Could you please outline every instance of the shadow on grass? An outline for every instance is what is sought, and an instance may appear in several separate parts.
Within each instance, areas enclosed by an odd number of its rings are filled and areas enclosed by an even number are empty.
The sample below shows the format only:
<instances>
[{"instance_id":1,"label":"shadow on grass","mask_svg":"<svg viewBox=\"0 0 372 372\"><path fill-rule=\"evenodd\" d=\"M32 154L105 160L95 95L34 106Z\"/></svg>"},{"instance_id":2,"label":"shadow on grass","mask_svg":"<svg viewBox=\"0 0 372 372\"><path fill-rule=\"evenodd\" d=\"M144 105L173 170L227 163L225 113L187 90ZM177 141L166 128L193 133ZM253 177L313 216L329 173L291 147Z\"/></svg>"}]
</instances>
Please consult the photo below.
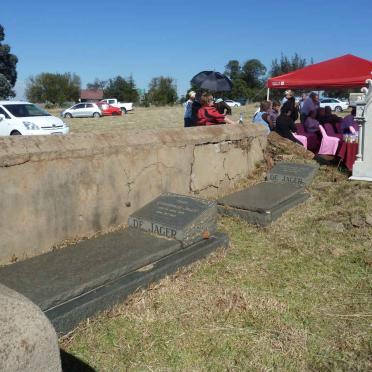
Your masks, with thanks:
<instances>
[{"instance_id":1,"label":"shadow on grass","mask_svg":"<svg viewBox=\"0 0 372 372\"><path fill-rule=\"evenodd\" d=\"M71 354L68 353L61 349L60 348L60 352L62 367L63 372L95 372L95 369L94 369L87 364Z\"/></svg>"}]
</instances>

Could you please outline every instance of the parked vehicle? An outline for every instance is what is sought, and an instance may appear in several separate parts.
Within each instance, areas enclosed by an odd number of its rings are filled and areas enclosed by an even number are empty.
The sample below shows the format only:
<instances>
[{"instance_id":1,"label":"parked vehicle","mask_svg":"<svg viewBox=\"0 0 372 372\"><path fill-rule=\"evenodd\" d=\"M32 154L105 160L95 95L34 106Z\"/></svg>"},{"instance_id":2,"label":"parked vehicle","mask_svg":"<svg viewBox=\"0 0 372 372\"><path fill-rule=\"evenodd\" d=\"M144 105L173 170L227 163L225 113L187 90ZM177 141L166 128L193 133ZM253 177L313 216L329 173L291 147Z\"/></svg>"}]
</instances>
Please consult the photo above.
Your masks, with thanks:
<instances>
[{"instance_id":1,"label":"parked vehicle","mask_svg":"<svg viewBox=\"0 0 372 372\"><path fill-rule=\"evenodd\" d=\"M343 110L347 110L349 106L349 102L345 102L335 98L322 98L320 101L320 107L323 107L330 106L332 110L338 112L342 112Z\"/></svg>"},{"instance_id":2,"label":"parked vehicle","mask_svg":"<svg viewBox=\"0 0 372 372\"><path fill-rule=\"evenodd\" d=\"M102 116L101 110L99 108L96 104L92 103L78 103L67 109L63 111L62 110L61 116L66 117L64 118L81 117L93 117L98 118Z\"/></svg>"},{"instance_id":3,"label":"parked vehicle","mask_svg":"<svg viewBox=\"0 0 372 372\"><path fill-rule=\"evenodd\" d=\"M97 104L97 105L101 111L102 115L105 116L109 116L122 115L122 112L120 108L119 107L115 107L111 105L104 103Z\"/></svg>"},{"instance_id":4,"label":"parked vehicle","mask_svg":"<svg viewBox=\"0 0 372 372\"><path fill-rule=\"evenodd\" d=\"M223 101L225 102L225 103L231 107L237 107L241 106L241 103L233 100L228 99Z\"/></svg>"},{"instance_id":5,"label":"parked vehicle","mask_svg":"<svg viewBox=\"0 0 372 372\"><path fill-rule=\"evenodd\" d=\"M114 98L108 98L100 101L97 103L100 104L105 103L110 105L116 107L120 108L123 113L125 114L129 111L132 111L133 109L133 103L124 103L118 102L118 100Z\"/></svg>"},{"instance_id":6,"label":"parked vehicle","mask_svg":"<svg viewBox=\"0 0 372 372\"><path fill-rule=\"evenodd\" d=\"M0 101L0 136L17 135L35 135L58 134L69 134L69 126L60 119L53 116L32 103L21 101Z\"/></svg>"}]
</instances>

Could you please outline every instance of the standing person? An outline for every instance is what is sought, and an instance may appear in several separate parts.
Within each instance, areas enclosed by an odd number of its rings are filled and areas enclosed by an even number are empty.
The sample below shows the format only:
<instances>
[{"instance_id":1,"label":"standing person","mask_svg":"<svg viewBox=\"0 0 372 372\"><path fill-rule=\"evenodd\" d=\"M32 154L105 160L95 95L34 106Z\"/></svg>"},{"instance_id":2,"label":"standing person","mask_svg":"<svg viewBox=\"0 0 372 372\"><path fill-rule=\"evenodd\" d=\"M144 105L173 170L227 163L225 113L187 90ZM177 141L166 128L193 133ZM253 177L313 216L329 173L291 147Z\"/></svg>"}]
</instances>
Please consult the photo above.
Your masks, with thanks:
<instances>
[{"instance_id":1,"label":"standing person","mask_svg":"<svg viewBox=\"0 0 372 372\"><path fill-rule=\"evenodd\" d=\"M313 110L314 111L316 112L319 106L319 99L318 95L314 92L311 92L309 96L306 98L304 102L301 110L300 117L301 123L305 124L306 119L310 114Z\"/></svg>"},{"instance_id":2,"label":"standing person","mask_svg":"<svg viewBox=\"0 0 372 372\"><path fill-rule=\"evenodd\" d=\"M299 109L300 113L302 109L304 103L307 98L307 94L306 93L302 93L301 97L299 101Z\"/></svg>"},{"instance_id":3,"label":"standing person","mask_svg":"<svg viewBox=\"0 0 372 372\"><path fill-rule=\"evenodd\" d=\"M271 108L271 101L262 101L260 105L260 109L254 116L252 120L253 123L263 124L267 129L267 134L271 133L270 132L270 128L272 127L272 123L270 118L268 114L268 112Z\"/></svg>"},{"instance_id":4,"label":"standing person","mask_svg":"<svg viewBox=\"0 0 372 372\"><path fill-rule=\"evenodd\" d=\"M294 122L298 119L298 112L297 105L295 100L294 93L292 90L288 90L284 93L286 93L286 100L283 105L282 108L284 108L286 112L290 111L291 113L291 117Z\"/></svg>"},{"instance_id":5,"label":"standing person","mask_svg":"<svg viewBox=\"0 0 372 372\"><path fill-rule=\"evenodd\" d=\"M195 99L196 94L194 91L190 91L188 94L189 98L184 104L184 127L188 127L192 126L192 106Z\"/></svg>"},{"instance_id":6,"label":"standing person","mask_svg":"<svg viewBox=\"0 0 372 372\"><path fill-rule=\"evenodd\" d=\"M280 114L276 120L276 126L275 130L279 135L303 146L303 144L293 136L293 132L296 132L297 129L293 120L291 116L291 113L288 107L283 107L281 110Z\"/></svg>"},{"instance_id":7,"label":"standing person","mask_svg":"<svg viewBox=\"0 0 372 372\"><path fill-rule=\"evenodd\" d=\"M269 109L268 113L271 123L270 129L273 130L275 129L277 117L279 116L280 112L280 104L278 101L274 101L273 100L271 109Z\"/></svg>"},{"instance_id":8,"label":"standing person","mask_svg":"<svg viewBox=\"0 0 372 372\"><path fill-rule=\"evenodd\" d=\"M215 100L214 106L216 107L217 111L221 114L227 115L231 115L232 111L231 108L223 99L219 98L220 99Z\"/></svg>"}]
</instances>

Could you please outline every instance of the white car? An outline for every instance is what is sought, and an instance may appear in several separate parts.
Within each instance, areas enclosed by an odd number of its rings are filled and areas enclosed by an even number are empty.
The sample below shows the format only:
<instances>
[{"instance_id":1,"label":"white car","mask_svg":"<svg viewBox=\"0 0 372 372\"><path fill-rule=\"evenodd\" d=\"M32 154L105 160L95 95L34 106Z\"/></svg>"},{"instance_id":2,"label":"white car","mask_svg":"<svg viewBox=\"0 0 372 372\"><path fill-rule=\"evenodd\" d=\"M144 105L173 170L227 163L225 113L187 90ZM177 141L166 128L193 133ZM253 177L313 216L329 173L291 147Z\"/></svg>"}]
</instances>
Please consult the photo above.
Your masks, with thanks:
<instances>
[{"instance_id":1,"label":"white car","mask_svg":"<svg viewBox=\"0 0 372 372\"><path fill-rule=\"evenodd\" d=\"M341 112L344 110L347 110L349 106L349 102L345 102L335 98L321 98L319 106L325 108L323 107L330 106L332 110L332 111Z\"/></svg>"},{"instance_id":2,"label":"white car","mask_svg":"<svg viewBox=\"0 0 372 372\"><path fill-rule=\"evenodd\" d=\"M60 119L53 116L32 103L21 101L0 101L0 136L17 135L34 135L57 134L69 134L69 126Z\"/></svg>"},{"instance_id":3,"label":"white car","mask_svg":"<svg viewBox=\"0 0 372 372\"><path fill-rule=\"evenodd\" d=\"M91 117L98 118L102 116L102 113L100 109L97 104L91 103L78 103L80 104L76 104L62 112L61 115L66 118L79 117Z\"/></svg>"},{"instance_id":4,"label":"white car","mask_svg":"<svg viewBox=\"0 0 372 372\"><path fill-rule=\"evenodd\" d=\"M231 107L240 107L241 105L241 103L236 101L227 99L228 100L224 100L225 103Z\"/></svg>"}]
</instances>

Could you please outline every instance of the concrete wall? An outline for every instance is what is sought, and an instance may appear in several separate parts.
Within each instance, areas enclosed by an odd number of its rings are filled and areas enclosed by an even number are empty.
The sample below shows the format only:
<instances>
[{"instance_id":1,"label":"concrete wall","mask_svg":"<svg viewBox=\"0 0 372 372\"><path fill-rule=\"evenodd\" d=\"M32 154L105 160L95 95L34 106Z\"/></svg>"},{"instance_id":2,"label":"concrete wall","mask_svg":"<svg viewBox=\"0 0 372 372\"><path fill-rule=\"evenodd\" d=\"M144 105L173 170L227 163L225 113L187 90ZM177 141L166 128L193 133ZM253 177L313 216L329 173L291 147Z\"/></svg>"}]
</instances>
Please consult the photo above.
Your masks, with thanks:
<instances>
[{"instance_id":1,"label":"concrete wall","mask_svg":"<svg viewBox=\"0 0 372 372\"><path fill-rule=\"evenodd\" d=\"M35 255L49 250L63 242L91 236L98 232L104 232L126 223L128 215L164 191L208 197L216 197L232 189L238 180L247 176L254 170L255 164L263 159L263 150L266 145L265 130L260 126L226 126L139 131L127 131L99 134L83 134L66 136L10 137L0 139L0 209L1 213L0 228L0 264Z\"/></svg>"}]
</instances>

